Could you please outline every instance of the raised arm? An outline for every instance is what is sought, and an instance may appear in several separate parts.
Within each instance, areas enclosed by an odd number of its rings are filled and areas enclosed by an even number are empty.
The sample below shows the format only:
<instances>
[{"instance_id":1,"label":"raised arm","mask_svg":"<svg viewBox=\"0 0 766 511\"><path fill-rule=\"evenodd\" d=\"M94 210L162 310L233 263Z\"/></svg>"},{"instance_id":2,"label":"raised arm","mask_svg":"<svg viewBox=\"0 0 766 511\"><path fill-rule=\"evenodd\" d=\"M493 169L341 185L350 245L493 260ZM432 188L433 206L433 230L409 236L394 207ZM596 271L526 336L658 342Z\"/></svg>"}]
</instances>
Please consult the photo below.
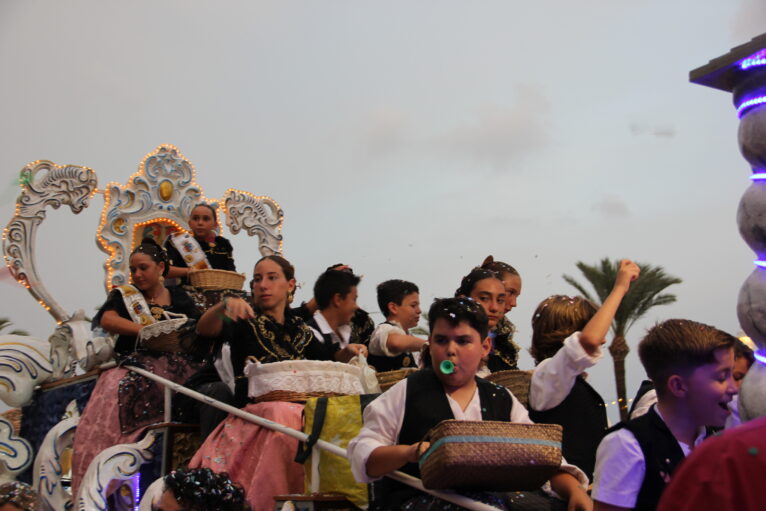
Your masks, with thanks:
<instances>
[{"instance_id":1,"label":"raised arm","mask_svg":"<svg viewBox=\"0 0 766 511\"><path fill-rule=\"evenodd\" d=\"M428 340L407 334L389 333L386 342L386 346L390 352L397 355L404 352L418 352Z\"/></svg>"},{"instance_id":2,"label":"raised arm","mask_svg":"<svg viewBox=\"0 0 766 511\"><path fill-rule=\"evenodd\" d=\"M585 326L580 337L580 343L589 355L595 354L601 345L606 342L605 338L608 332L618 308L629 288L631 282L638 278L640 271L639 266L629 260L621 260L617 276L612 290L596 313Z\"/></svg>"}]
</instances>

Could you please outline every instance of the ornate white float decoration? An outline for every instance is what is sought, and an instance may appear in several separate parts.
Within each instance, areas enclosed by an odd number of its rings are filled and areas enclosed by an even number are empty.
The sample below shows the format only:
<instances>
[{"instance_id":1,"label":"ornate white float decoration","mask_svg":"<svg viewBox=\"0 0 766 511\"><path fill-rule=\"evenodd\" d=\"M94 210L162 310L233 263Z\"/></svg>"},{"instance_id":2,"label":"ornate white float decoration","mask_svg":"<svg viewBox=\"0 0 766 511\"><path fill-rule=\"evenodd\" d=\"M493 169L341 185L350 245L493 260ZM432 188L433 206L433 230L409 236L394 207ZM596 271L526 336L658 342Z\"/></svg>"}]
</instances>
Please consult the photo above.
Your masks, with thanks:
<instances>
[{"instance_id":1,"label":"ornate white float decoration","mask_svg":"<svg viewBox=\"0 0 766 511\"><path fill-rule=\"evenodd\" d=\"M270 198L232 189L227 190L222 199L206 198L196 180L194 165L174 146L166 144L160 146L144 157L137 172L129 178L127 185L109 182L104 192L105 202L97 235L99 245L109 256L104 265L106 275L105 286L107 292L115 286L127 284L129 279L128 256L134 247L143 238L143 230L159 225L170 232L186 229L191 211L199 202L205 202L216 208L225 214L227 225L234 235L243 230L251 236L258 235L260 252L264 255L281 253L283 212L277 203Z\"/></svg>"},{"instance_id":2,"label":"ornate white float decoration","mask_svg":"<svg viewBox=\"0 0 766 511\"><path fill-rule=\"evenodd\" d=\"M107 511L106 493L112 480L129 480L139 472L141 465L153 459L151 448L157 438L153 432L149 432L141 441L133 444L124 444L116 445L106 449L94 458L88 468L81 484L77 499L77 511Z\"/></svg>"},{"instance_id":3,"label":"ornate white float decoration","mask_svg":"<svg viewBox=\"0 0 766 511\"><path fill-rule=\"evenodd\" d=\"M25 405L31 398L36 386L50 379L54 372L50 360L50 343L33 337L9 334L0 336L0 397L8 406L16 408Z\"/></svg>"},{"instance_id":4,"label":"ornate white float decoration","mask_svg":"<svg viewBox=\"0 0 766 511\"><path fill-rule=\"evenodd\" d=\"M127 256L148 229L161 234L186 229L191 211L196 204L204 202L214 206L233 234L244 232L259 239L259 251L264 255L281 254L283 211L273 199L234 189L227 189L221 198L207 198L196 181L194 166L173 145L161 145L143 158L136 173L124 184L110 183L102 190L98 190L96 173L88 167L71 165L63 166L42 159L25 166L20 173L21 190L14 214L3 233L3 256L11 274L55 320L56 326L47 340L26 336L0 335L0 399L13 408L28 404L36 388L41 384L74 375L75 368L88 372L113 358L113 339L100 330L93 333L82 309L70 315L56 301L43 284L36 267L34 254L37 229L46 217L48 207L56 209L66 204L75 215L86 208L96 193L102 193L105 201L96 238L98 245L107 255L104 285L107 292L114 286L127 283L129 279ZM104 493L109 480L130 478L144 462L151 460L149 448L154 441L152 434L139 444L109 448L95 459L80 486L80 494L74 503L61 487L61 454L71 443L79 418L70 418L59 423L47 435L40 450L35 480L48 509L105 509ZM14 434L8 421L0 421L0 480L13 478L31 464L32 452L28 442Z\"/></svg>"},{"instance_id":5,"label":"ornate white float decoration","mask_svg":"<svg viewBox=\"0 0 766 511\"><path fill-rule=\"evenodd\" d=\"M24 439L16 435L12 424L4 418L0 418L0 484L16 480L17 475L26 470L32 461L32 449L29 443Z\"/></svg>"},{"instance_id":6,"label":"ornate white float decoration","mask_svg":"<svg viewBox=\"0 0 766 511\"><path fill-rule=\"evenodd\" d=\"M160 477L151 484L146 490L141 498L139 506L139 511L153 511L152 504L160 499L165 487L164 482L164 478Z\"/></svg>"},{"instance_id":7,"label":"ornate white float decoration","mask_svg":"<svg viewBox=\"0 0 766 511\"><path fill-rule=\"evenodd\" d=\"M63 476L62 456L65 450L70 449L73 444L75 430L81 418L77 409L76 401L72 401L67 409L68 417L61 421L47 433L39 449L34 462L33 481L33 487L38 493L42 511L56 511L70 509L72 506L70 493L63 486L61 480Z\"/></svg>"}]
</instances>

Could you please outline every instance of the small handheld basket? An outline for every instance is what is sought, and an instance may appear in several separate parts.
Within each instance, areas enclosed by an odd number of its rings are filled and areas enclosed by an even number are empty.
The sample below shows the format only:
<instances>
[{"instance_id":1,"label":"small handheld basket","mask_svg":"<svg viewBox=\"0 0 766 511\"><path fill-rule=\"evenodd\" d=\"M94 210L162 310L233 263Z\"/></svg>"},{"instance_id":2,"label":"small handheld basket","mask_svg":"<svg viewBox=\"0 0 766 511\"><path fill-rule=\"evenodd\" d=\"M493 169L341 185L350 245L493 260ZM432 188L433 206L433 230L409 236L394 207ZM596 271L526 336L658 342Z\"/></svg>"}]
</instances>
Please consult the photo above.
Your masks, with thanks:
<instances>
[{"instance_id":1,"label":"small handheld basket","mask_svg":"<svg viewBox=\"0 0 766 511\"><path fill-rule=\"evenodd\" d=\"M161 321L145 326L141 329L137 338L137 344L136 349L171 353L185 352L189 347L189 338L192 333L190 329L184 328L188 321L187 315L164 312L165 320Z\"/></svg>"},{"instance_id":2,"label":"small handheld basket","mask_svg":"<svg viewBox=\"0 0 766 511\"><path fill-rule=\"evenodd\" d=\"M243 286L246 277L245 274L224 270L212 269L204 269L200 270L194 270L189 272L188 276L190 283L193 287L204 289L216 289L241 290Z\"/></svg>"},{"instance_id":3,"label":"small handheld basket","mask_svg":"<svg viewBox=\"0 0 766 511\"><path fill-rule=\"evenodd\" d=\"M518 491L539 489L560 467L562 458L561 451L562 429L560 425L540 424L525 424L491 421L467 421L447 420L441 422L429 431L423 440L431 443L429 449L421 456L419 463L422 481L425 488L438 489L492 491Z\"/></svg>"}]
</instances>

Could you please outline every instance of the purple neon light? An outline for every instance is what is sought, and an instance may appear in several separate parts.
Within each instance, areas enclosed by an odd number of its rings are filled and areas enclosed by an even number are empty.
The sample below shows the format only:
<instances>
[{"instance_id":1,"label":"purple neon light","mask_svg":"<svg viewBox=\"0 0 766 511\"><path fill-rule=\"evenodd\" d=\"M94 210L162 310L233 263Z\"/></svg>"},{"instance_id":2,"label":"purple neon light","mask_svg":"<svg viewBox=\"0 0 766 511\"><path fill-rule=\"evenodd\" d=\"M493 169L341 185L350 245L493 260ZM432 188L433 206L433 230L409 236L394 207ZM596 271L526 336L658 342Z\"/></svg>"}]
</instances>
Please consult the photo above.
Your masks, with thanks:
<instances>
[{"instance_id":1,"label":"purple neon light","mask_svg":"<svg viewBox=\"0 0 766 511\"><path fill-rule=\"evenodd\" d=\"M756 265L763 268L766 268L766 261L764 260L755 260L754 263Z\"/></svg>"},{"instance_id":2,"label":"purple neon light","mask_svg":"<svg viewBox=\"0 0 766 511\"><path fill-rule=\"evenodd\" d=\"M743 71L753 67L757 67L766 65L766 50L762 50L758 52L745 59L740 63L740 67Z\"/></svg>"},{"instance_id":3,"label":"purple neon light","mask_svg":"<svg viewBox=\"0 0 766 511\"><path fill-rule=\"evenodd\" d=\"M737 108L737 113L739 118L743 117L744 112L750 108L758 105L766 103L766 96L757 96L741 103Z\"/></svg>"},{"instance_id":4,"label":"purple neon light","mask_svg":"<svg viewBox=\"0 0 766 511\"><path fill-rule=\"evenodd\" d=\"M754 352L754 355L757 361L758 361L762 364L766 365L766 355L765 355L759 350Z\"/></svg>"},{"instance_id":5,"label":"purple neon light","mask_svg":"<svg viewBox=\"0 0 766 511\"><path fill-rule=\"evenodd\" d=\"M139 511L140 503L140 471L134 475L132 479L132 483L134 490L134 511Z\"/></svg>"},{"instance_id":6,"label":"purple neon light","mask_svg":"<svg viewBox=\"0 0 766 511\"><path fill-rule=\"evenodd\" d=\"M751 174L750 179L754 181L761 180L766 180L766 171L762 171Z\"/></svg>"}]
</instances>

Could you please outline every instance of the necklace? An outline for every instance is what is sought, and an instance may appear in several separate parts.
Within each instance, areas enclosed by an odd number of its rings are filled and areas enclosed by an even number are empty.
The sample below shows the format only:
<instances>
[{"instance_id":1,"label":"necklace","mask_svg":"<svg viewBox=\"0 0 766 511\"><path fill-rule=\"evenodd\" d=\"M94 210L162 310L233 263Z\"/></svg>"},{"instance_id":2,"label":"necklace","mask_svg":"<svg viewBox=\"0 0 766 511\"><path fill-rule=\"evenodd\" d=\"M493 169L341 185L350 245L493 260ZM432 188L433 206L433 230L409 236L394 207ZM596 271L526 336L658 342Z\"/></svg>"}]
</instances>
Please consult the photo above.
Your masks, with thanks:
<instances>
[{"instance_id":1,"label":"necklace","mask_svg":"<svg viewBox=\"0 0 766 511\"><path fill-rule=\"evenodd\" d=\"M157 304L157 299L161 297L164 293L166 288L162 288L158 294L154 296L148 296L146 297L148 302Z\"/></svg>"}]
</instances>

